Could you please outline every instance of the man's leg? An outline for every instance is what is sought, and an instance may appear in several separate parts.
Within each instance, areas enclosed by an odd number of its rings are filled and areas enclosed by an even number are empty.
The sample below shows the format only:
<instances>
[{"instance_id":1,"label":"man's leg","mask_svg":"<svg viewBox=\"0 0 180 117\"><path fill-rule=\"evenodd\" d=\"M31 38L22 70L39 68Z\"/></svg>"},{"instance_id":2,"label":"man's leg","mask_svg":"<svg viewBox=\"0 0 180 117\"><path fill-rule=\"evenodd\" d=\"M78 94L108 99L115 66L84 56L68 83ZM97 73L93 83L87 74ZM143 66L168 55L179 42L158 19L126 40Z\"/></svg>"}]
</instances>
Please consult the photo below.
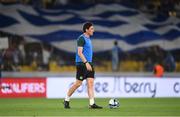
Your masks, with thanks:
<instances>
[{"instance_id":1,"label":"man's leg","mask_svg":"<svg viewBox=\"0 0 180 117\"><path fill-rule=\"evenodd\" d=\"M71 96L78 87L81 86L82 82L81 80L76 80L76 81L71 87L68 91L67 96L70 97L71 97ZM67 101L70 101L68 100L64 99Z\"/></svg>"},{"instance_id":2,"label":"man's leg","mask_svg":"<svg viewBox=\"0 0 180 117\"><path fill-rule=\"evenodd\" d=\"M90 108L95 109L102 109L102 107L95 104L94 97L94 78L87 78L87 83L88 93L90 105Z\"/></svg>"},{"instance_id":3,"label":"man's leg","mask_svg":"<svg viewBox=\"0 0 180 117\"><path fill-rule=\"evenodd\" d=\"M87 78L87 87L88 93L90 104L91 105L93 105L95 103L94 100L94 78Z\"/></svg>"},{"instance_id":4,"label":"man's leg","mask_svg":"<svg viewBox=\"0 0 180 117\"><path fill-rule=\"evenodd\" d=\"M70 98L71 96L78 87L81 86L82 82L81 80L76 80L76 82L69 88L71 89L69 89L64 101L64 108L70 108L69 104Z\"/></svg>"}]
</instances>

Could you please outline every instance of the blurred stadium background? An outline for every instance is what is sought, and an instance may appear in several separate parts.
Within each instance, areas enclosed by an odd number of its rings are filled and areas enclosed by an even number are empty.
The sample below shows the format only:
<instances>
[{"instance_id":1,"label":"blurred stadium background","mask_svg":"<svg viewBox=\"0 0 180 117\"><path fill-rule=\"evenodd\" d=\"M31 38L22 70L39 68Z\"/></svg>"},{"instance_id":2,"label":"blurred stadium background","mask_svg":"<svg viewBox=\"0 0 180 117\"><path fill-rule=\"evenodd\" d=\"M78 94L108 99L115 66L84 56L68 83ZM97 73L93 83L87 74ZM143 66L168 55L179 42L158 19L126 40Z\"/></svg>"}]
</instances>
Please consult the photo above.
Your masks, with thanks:
<instances>
[{"instance_id":1,"label":"blurred stadium background","mask_svg":"<svg viewBox=\"0 0 180 117\"><path fill-rule=\"evenodd\" d=\"M74 1L68 0L39 0L35 1L27 0L1 0L1 14L0 34L1 38L8 38L8 49L1 49L1 53L4 53L4 58L2 71L31 72L47 71L54 72L74 72L75 70L74 64L75 42L77 37L81 32L83 22L87 21L91 21L95 24L96 32L93 39L95 55L94 60L97 72L112 72L111 58L111 50L113 46L113 41L117 39L119 50L119 61L118 72L142 72L140 73L152 72L154 65L158 63L163 64L165 71L174 74L180 72L180 48L179 44L180 34L179 30L180 26L179 1L173 0L168 0L164 1L158 0L107 0L109 1L97 0Z\"/></svg>"},{"instance_id":2,"label":"blurred stadium background","mask_svg":"<svg viewBox=\"0 0 180 117\"><path fill-rule=\"evenodd\" d=\"M180 89L180 0L0 0L0 45L1 79L0 83L4 86L9 86L13 89L6 89L2 88L0 92L0 97L36 97L59 98L63 98L67 89L74 79L76 70L74 61L75 57L76 38L82 33L82 24L87 21L91 21L95 26L95 32L92 40L94 49L94 62L97 79L95 85L95 91L98 98L125 97L172 97L175 102L179 105ZM161 65L164 70L163 77L157 78L153 72L157 65ZM85 84L75 93L74 97L81 98L86 98ZM118 42L118 59L114 67L113 49L115 40ZM180 108L177 104L172 104L169 115L180 115L176 110ZM0 108L1 115L6 115L4 110ZM5 99L0 99L2 105ZM162 115L163 111L156 115ZM51 116L51 113L46 114ZM145 114L149 112L144 111ZM112 115L110 113L106 115Z\"/></svg>"}]
</instances>

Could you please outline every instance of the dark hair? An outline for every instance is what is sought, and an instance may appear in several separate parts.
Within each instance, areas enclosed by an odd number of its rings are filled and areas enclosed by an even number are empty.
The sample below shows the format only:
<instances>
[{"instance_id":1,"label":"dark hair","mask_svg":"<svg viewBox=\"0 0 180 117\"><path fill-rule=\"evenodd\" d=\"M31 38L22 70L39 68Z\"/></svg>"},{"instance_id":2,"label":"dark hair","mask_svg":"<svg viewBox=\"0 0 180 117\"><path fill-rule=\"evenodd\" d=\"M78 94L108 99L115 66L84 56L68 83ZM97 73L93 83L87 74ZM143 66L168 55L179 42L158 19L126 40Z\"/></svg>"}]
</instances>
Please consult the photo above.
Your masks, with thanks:
<instances>
[{"instance_id":1,"label":"dark hair","mask_svg":"<svg viewBox=\"0 0 180 117\"><path fill-rule=\"evenodd\" d=\"M118 45L118 41L116 39L114 42L114 45Z\"/></svg>"},{"instance_id":2,"label":"dark hair","mask_svg":"<svg viewBox=\"0 0 180 117\"><path fill-rule=\"evenodd\" d=\"M93 24L90 22L86 22L85 24L84 22L83 28L83 32L86 32L86 29L89 29Z\"/></svg>"}]
</instances>

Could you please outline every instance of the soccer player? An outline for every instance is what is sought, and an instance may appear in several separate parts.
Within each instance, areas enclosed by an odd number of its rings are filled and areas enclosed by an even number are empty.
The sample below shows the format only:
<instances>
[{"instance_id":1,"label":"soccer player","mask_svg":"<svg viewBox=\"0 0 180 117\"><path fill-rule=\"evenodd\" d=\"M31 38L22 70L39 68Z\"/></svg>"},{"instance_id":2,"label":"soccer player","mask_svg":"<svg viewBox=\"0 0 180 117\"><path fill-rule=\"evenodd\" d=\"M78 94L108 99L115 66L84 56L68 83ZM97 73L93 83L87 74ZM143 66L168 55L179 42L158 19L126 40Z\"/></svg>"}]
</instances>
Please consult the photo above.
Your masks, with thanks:
<instances>
[{"instance_id":1,"label":"soccer player","mask_svg":"<svg viewBox=\"0 0 180 117\"><path fill-rule=\"evenodd\" d=\"M93 66L92 60L93 56L93 49L90 36L92 36L94 32L94 28L92 23L88 22L86 22L83 26L83 34L79 36L79 37L77 40L76 58L76 60L75 58L77 72L76 75L76 80L74 84L72 85L68 91L64 101L64 108L70 108L70 103L69 105L71 95L72 95L77 88L82 85L83 80L85 80L87 81L87 85L89 100L89 108L96 109L101 109L102 107L95 104L94 95L94 76L95 72Z\"/></svg>"}]
</instances>

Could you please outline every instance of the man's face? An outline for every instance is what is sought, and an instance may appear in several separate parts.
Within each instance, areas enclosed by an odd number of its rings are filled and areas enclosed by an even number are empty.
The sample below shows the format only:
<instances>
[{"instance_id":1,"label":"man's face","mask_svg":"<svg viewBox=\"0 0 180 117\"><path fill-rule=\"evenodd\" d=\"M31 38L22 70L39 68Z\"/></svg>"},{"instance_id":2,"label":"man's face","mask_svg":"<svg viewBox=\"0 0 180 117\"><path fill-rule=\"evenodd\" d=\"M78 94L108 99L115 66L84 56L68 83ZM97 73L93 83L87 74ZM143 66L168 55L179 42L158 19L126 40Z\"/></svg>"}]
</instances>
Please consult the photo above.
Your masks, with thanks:
<instances>
[{"instance_id":1,"label":"man's face","mask_svg":"<svg viewBox=\"0 0 180 117\"><path fill-rule=\"evenodd\" d=\"M86 33L90 36L92 36L94 32L94 27L92 26L90 27L88 28L90 29L86 29Z\"/></svg>"}]
</instances>

